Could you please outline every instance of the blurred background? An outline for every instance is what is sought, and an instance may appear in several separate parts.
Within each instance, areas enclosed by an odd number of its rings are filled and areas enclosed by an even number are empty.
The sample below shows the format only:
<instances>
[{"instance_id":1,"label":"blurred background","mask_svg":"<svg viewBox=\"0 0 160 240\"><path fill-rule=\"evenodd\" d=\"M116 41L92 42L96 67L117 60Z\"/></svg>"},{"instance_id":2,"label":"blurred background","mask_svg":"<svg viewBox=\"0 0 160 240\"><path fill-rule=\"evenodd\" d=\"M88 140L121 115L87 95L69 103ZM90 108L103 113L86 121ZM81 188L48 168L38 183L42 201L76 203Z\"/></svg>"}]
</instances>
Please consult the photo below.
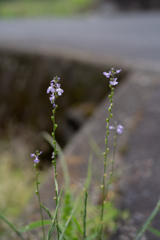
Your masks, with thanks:
<instances>
[{"instance_id":1,"label":"blurred background","mask_svg":"<svg viewBox=\"0 0 160 240\"><path fill-rule=\"evenodd\" d=\"M160 4L159 0L39 0L41 1L33 0L0 0L0 16L5 18L12 17L19 17L38 16L36 17L45 16L64 16L69 15L86 13L102 8L106 7L110 9L123 10L151 10L160 8Z\"/></svg>"},{"instance_id":2,"label":"blurred background","mask_svg":"<svg viewBox=\"0 0 160 240\"><path fill-rule=\"evenodd\" d=\"M35 187L33 160L29 155L37 149L42 150L43 154L40 166L42 180L45 179L45 173L50 165L50 157L52 153L52 148L43 138L42 131L52 132L52 122L50 118L52 109L46 90L54 76L61 76L61 86L64 90L64 94L58 99L58 107L56 118L58 126L56 138L63 149L77 130L78 131L88 117L90 117L108 92L108 83L102 73L110 68L114 62L117 68L123 66L123 60L127 59L136 61L143 60L159 61L159 37L158 33L160 20L159 16L160 0L57 0L0 0L0 212L12 221L19 215L33 194ZM5 224L0 224L0 238L4 240L14 236L8 235ZM120 76L120 81L124 78L129 70L127 65ZM94 58L95 54L100 61L95 63ZM132 14L131 20L128 14Z\"/></svg>"}]
</instances>

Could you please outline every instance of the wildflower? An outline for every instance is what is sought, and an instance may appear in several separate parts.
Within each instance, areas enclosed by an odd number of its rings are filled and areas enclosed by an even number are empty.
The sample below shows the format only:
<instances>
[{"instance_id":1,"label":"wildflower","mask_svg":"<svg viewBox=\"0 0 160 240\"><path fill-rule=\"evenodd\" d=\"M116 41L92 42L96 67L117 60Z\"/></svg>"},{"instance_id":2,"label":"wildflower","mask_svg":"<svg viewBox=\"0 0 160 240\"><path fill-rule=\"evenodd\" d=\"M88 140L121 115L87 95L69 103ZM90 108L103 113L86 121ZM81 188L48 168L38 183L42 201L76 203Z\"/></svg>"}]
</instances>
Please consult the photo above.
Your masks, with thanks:
<instances>
[{"instance_id":1,"label":"wildflower","mask_svg":"<svg viewBox=\"0 0 160 240\"><path fill-rule=\"evenodd\" d=\"M39 156L42 152L41 150L40 153L37 149L36 154L31 154L30 153L31 157L35 157L34 162L36 164L40 162L38 158Z\"/></svg>"},{"instance_id":2,"label":"wildflower","mask_svg":"<svg viewBox=\"0 0 160 240\"><path fill-rule=\"evenodd\" d=\"M116 73L120 73L121 71L121 69L117 70L119 69L116 69Z\"/></svg>"},{"instance_id":3,"label":"wildflower","mask_svg":"<svg viewBox=\"0 0 160 240\"><path fill-rule=\"evenodd\" d=\"M53 94L56 90L55 91L54 86L52 82L51 81L51 85L48 87L47 91L48 95L51 91Z\"/></svg>"},{"instance_id":4,"label":"wildflower","mask_svg":"<svg viewBox=\"0 0 160 240\"><path fill-rule=\"evenodd\" d=\"M116 128L113 126L109 126L110 131L111 130Z\"/></svg>"},{"instance_id":5,"label":"wildflower","mask_svg":"<svg viewBox=\"0 0 160 240\"><path fill-rule=\"evenodd\" d=\"M121 134L123 131L124 128L120 123L117 127L117 133Z\"/></svg>"},{"instance_id":6,"label":"wildflower","mask_svg":"<svg viewBox=\"0 0 160 240\"><path fill-rule=\"evenodd\" d=\"M57 94L58 92L58 96L61 96L64 91L62 90L64 89L59 88L57 89L56 90Z\"/></svg>"},{"instance_id":7,"label":"wildflower","mask_svg":"<svg viewBox=\"0 0 160 240\"><path fill-rule=\"evenodd\" d=\"M55 95L53 93L49 98L49 99L51 102L52 103L55 99Z\"/></svg>"},{"instance_id":8,"label":"wildflower","mask_svg":"<svg viewBox=\"0 0 160 240\"><path fill-rule=\"evenodd\" d=\"M111 71L108 72L110 73L104 72L103 71L103 75L105 75L108 79L110 77L111 73Z\"/></svg>"},{"instance_id":9,"label":"wildflower","mask_svg":"<svg viewBox=\"0 0 160 240\"><path fill-rule=\"evenodd\" d=\"M119 78L113 78L109 83L114 86L118 84L117 79Z\"/></svg>"},{"instance_id":10,"label":"wildflower","mask_svg":"<svg viewBox=\"0 0 160 240\"><path fill-rule=\"evenodd\" d=\"M55 102L56 97L61 96L64 91L62 91L64 90L59 87L62 86L58 83L60 80L60 78L58 77L54 77L54 79L50 82L50 86L47 88L47 92L48 94L51 93L50 97L49 98L50 101L53 106L54 109L56 107Z\"/></svg>"},{"instance_id":11,"label":"wildflower","mask_svg":"<svg viewBox=\"0 0 160 240\"><path fill-rule=\"evenodd\" d=\"M121 124L117 125L116 123L116 126L109 126L110 131L111 130L116 129L116 132L120 134L123 132L124 128Z\"/></svg>"}]
</instances>

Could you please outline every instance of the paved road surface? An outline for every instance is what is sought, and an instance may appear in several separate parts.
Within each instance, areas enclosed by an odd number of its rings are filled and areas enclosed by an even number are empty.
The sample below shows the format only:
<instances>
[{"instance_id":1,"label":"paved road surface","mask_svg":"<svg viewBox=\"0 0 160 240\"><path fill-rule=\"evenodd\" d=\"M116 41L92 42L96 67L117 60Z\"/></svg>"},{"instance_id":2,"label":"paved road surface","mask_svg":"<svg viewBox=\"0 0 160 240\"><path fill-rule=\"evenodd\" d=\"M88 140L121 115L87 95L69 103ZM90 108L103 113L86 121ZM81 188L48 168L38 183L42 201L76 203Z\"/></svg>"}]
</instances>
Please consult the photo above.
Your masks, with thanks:
<instances>
[{"instance_id":1,"label":"paved road surface","mask_svg":"<svg viewBox=\"0 0 160 240\"><path fill-rule=\"evenodd\" d=\"M90 52L96 54L107 54L123 58L138 60L144 59L146 60L158 62L160 61L160 12L150 13L132 13L125 15L120 14L109 16L99 16L101 15L77 17L64 19L51 18L53 19L24 19L4 20L0 20L0 47L9 46L16 47L20 46L24 48L32 48L65 49L80 50L84 52Z\"/></svg>"}]
</instances>

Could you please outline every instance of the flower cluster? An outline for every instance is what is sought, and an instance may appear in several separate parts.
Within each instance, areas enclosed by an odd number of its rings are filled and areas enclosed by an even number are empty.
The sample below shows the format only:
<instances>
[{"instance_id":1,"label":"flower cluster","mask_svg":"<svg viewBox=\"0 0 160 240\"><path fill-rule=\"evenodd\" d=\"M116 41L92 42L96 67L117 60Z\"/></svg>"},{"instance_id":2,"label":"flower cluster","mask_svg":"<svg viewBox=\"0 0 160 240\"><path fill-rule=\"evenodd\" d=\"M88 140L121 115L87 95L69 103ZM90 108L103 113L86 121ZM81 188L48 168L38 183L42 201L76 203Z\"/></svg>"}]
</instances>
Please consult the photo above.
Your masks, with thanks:
<instances>
[{"instance_id":1,"label":"flower cluster","mask_svg":"<svg viewBox=\"0 0 160 240\"><path fill-rule=\"evenodd\" d=\"M115 126L109 126L109 128L110 130L115 129L116 129L116 132L120 134L123 132L124 128L121 124L116 125L118 124L115 122Z\"/></svg>"},{"instance_id":2,"label":"flower cluster","mask_svg":"<svg viewBox=\"0 0 160 240\"><path fill-rule=\"evenodd\" d=\"M38 158L41 153L42 155L42 151L39 152L37 149L36 154L31 154L30 153L31 157L35 157L34 162L36 164L40 162Z\"/></svg>"},{"instance_id":3,"label":"flower cluster","mask_svg":"<svg viewBox=\"0 0 160 240\"><path fill-rule=\"evenodd\" d=\"M116 69L112 68L111 67L111 72L110 70L107 74L107 72L103 72L104 75L108 78L110 78L110 83L109 81L110 85L114 86L118 84L117 79L119 79L114 77L114 76L116 73L120 73L121 71L121 69L117 70L119 69L114 70Z\"/></svg>"},{"instance_id":4,"label":"flower cluster","mask_svg":"<svg viewBox=\"0 0 160 240\"><path fill-rule=\"evenodd\" d=\"M55 78L50 82L50 86L48 87L47 92L48 94L51 93L50 98L49 96L50 101L54 108L55 108L55 99L59 96L61 96L64 91L62 91L64 90L60 88L60 83L59 85L60 78L56 76L57 77L53 77Z\"/></svg>"}]
</instances>

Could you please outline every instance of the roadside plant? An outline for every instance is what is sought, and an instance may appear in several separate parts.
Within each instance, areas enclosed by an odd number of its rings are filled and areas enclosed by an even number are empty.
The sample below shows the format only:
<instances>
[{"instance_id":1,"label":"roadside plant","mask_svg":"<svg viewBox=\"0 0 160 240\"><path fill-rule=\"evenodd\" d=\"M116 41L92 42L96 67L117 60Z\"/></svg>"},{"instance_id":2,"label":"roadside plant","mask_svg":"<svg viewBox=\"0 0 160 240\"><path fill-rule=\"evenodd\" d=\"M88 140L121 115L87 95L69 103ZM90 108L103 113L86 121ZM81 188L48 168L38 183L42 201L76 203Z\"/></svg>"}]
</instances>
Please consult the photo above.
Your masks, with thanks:
<instances>
[{"instance_id":1,"label":"roadside plant","mask_svg":"<svg viewBox=\"0 0 160 240\"><path fill-rule=\"evenodd\" d=\"M60 83L60 78L56 76L50 83L50 85L47 89L47 94L49 94L49 100L53 107L51 119L53 123L53 129L51 136L47 133L43 134L44 138L50 143L53 148L53 152L51 157L54 170L55 193L54 200L56 204L53 215L41 202L39 188L40 183L38 177L39 175L38 166L42 152L38 150L34 153L30 154L34 159L34 165L36 172L36 193L38 197L38 201L41 215L41 220L32 223L19 229L19 230L3 216L0 214L0 218L10 226L14 232L18 235L20 239L25 240L23 232L32 230L38 227L42 227L42 239L45 240L55 239L60 240L77 240L81 239L90 240L92 239L99 240L109 239L109 232L113 233L116 229L116 225L115 221L122 216L122 212L114 207L113 203L107 200L107 197L110 185L112 181L114 170L115 157L117 142L117 135L123 132L124 128L121 124L116 122L112 126L110 123L113 116L112 110L113 108L113 98L116 85L118 85L118 81L117 74L122 71L119 69L110 68L112 69L108 72L103 72L103 74L109 81L110 94L108 96L110 101L108 109L108 116L106 119L106 127L105 148L103 164L103 172L102 181L99 185L102 192L102 201L101 205L93 205L91 202L89 189L91 180L92 166L92 155L90 155L88 167L88 172L86 178L86 182L81 184L81 190L79 195L75 201L75 193L70 188L70 179L68 170L63 153L56 140L56 131L57 127L56 120L56 111L58 107L56 100L64 93ZM136 240L141 239L143 234L149 227L150 223L160 209L160 202L158 202L156 207L147 221L142 228L142 229L138 234ZM58 156L61 163L64 175L65 183L63 190L59 188L57 177L58 176L56 160ZM108 159L108 154L109 150L108 145L110 130L114 132L114 138L112 158ZM50 220L44 220L42 210L46 212ZM111 166L109 170L109 176L107 176L107 168L109 160L111 162ZM45 229L45 225L51 225L46 236ZM150 230L158 235L158 230L150 229ZM107 228L110 231L106 232Z\"/></svg>"}]
</instances>

